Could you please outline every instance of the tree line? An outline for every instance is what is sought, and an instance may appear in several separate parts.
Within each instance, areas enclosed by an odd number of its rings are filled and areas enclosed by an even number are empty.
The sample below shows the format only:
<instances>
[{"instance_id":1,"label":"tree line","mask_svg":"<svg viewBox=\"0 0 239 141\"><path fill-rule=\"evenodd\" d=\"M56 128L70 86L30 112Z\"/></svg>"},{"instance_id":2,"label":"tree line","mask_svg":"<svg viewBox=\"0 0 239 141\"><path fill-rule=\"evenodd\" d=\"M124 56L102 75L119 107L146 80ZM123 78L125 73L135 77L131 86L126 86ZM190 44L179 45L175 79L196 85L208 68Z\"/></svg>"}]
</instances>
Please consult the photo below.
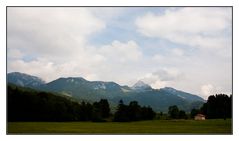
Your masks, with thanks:
<instances>
[{"instance_id":1,"label":"tree line","mask_svg":"<svg viewBox=\"0 0 239 141\"><path fill-rule=\"evenodd\" d=\"M179 119L194 118L197 114L201 114L205 115L207 119L216 119L221 118L225 119L228 118L232 118L232 95L229 96L225 94L218 94L214 95L210 95L207 100L207 102L203 104L203 106L199 109L192 109L189 116L183 110L179 110L177 106L175 105L169 107L168 110L168 114L169 118L174 119Z\"/></svg>"},{"instance_id":2,"label":"tree line","mask_svg":"<svg viewBox=\"0 0 239 141\"><path fill-rule=\"evenodd\" d=\"M114 121L122 122L131 121L147 120L151 120L155 117L156 113L154 112L150 106L146 107L145 106L141 107L138 103L137 101L132 101L128 104L130 105L125 105L121 99L119 102L119 104L117 110L114 117Z\"/></svg>"},{"instance_id":3,"label":"tree line","mask_svg":"<svg viewBox=\"0 0 239 141\"><path fill-rule=\"evenodd\" d=\"M209 96L207 101L198 111L207 116L206 117L206 118L213 119L220 118L224 118L224 119L233 117L232 116L232 95L229 96L224 94L215 94L217 95L213 95Z\"/></svg>"},{"instance_id":4,"label":"tree line","mask_svg":"<svg viewBox=\"0 0 239 141\"><path fill-rule=\"evenodd\" d=\"M156 114L150 106L140 106L137 101L132 101L127 105L121 100L120 100L115 113L111 113L109 104L107 99L101 99L100 101L91 103L82 101L81 103L65 98L58 95L47 92L42 92L31 89L24 88L13 85L8 85L7 108L7 117L8 121L107 121L125 122L129 121L150 120L155 118ZM224 119L232 117L232 95L229 96L224 94L217 94L209 96L207 102L199 109L192 109L190 113L188 114L184 111L180 109L175 105L169 106L167 115L161 113L157 115L166 116L166 119L183 119L194 118L195 115L199 114L203 114L209 119L220 118L224 118Z\"/></svg>"},{"instance_id":5,"label":"tree line","mask_svg":"<svg viewBox=\"0 0 239 141\"><path fill-rule=\"evenodd\" d=\"M128 105L123 104L122 99L119 103L116 113L112 114L110 111L110 107L107 99L101 99L100 101L92 103L82 101L84 102L79 103L65 98L58 95L47 92L40 92L35 90L18 87L14 85L8 85L7 108L7 117L8 121L106 121L107 119L118 122L125 121L150 120L154 118L155 114L151 107L142 107L138 105L137 101L133 101Z\"/></svg>"},{"instance_id":6,"label":"tree line","mask_svg":"<svg viewBox=\"0 0 239 141\"><path fill-rule=\"evenodd\" d=\"M188 118L185 111L181 110L175 105L171 106L169 106L168 111L169 118L174 119L187 119Z\"/></svg>"}]
</instances>

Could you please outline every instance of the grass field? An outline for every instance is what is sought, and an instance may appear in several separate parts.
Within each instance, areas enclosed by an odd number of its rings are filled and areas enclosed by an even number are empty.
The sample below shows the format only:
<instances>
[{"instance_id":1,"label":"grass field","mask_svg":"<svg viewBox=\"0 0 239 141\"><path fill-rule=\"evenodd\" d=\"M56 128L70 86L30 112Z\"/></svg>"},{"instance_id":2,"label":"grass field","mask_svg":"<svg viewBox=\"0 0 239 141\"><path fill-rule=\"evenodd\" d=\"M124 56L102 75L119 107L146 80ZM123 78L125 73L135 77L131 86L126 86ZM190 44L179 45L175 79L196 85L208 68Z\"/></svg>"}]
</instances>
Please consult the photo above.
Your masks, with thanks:
<instances>
[{"instance_id":1,"label":"grass field","mask_svg":"<svg viewBox=\"0 0 239 141\"><path fill-rule=\"evenodd\" d=\"M214 120L197 121L191 120L155 120L147 121L129 122L125 123L109 122L104 122L100 123L94 122L8 122L8 134L232 134L232 127L231 120L214 119Z\"/></svg>"}]
</instances>

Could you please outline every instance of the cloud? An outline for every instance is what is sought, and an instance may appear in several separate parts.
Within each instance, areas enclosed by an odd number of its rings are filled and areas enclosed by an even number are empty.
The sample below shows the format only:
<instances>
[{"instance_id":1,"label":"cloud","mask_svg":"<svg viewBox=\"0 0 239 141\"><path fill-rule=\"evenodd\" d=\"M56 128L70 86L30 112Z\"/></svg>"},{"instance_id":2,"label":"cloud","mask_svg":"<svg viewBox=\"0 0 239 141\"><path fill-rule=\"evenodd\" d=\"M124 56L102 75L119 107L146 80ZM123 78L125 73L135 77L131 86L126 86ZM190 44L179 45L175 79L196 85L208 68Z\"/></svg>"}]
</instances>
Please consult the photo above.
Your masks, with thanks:
<instances>
[{"instance_id":1,"label":"cloud","mask_svg":"<svg viewBox=\"0 0 239 141\"><path fill-rule=\"evenodd\" d=\"M176 69L163 69L159 70L153 73L153 75L155 75L163 81L171 81L179 79L182 77L182 73L181 73Z\"/></svg>"},{"instance_id":2,"label":"cloud","mask_svg":"<svg viewBox=\"0 0 239 141\"><path fill-rule=\"evenodd\" d=\"M172 42L190 46L202 48L219 48L228 47L228 39L230 42L230 38L227 38L228 34L225 33L230 32L231 22L231 8L192 8L186 7L188 8L171 9L167 10L164 14L157 14L149 12L143 16L137 18L135 22L136 26L138 27L138 31L142 34L148 37L154 37L158 38L165 39Z\"/></svg>"},{"instance_id":3,"label":"cloud","mask_svg":"<svg viewBox=\"0 0 239 141\"><path fill-rule=\"evenodd\" d=\"M87 37L94 33L99 31L105 28L105 23L100 19L94 16L88 9L84 8L41 8L43 7L35 8L24 8L20 7L18 8L8 8L7 14L8 18L8 48L13 48L17 49L21 48L22 52L31 54L35 52L40 56L43 55L61 55L65 56L71 54L76 54L83 51L84 47L87 43Z\"/></svg>"},{"instance_id":4,"label":"cloud","mask_svg":"<svg viewBox=\"0 0 239 141\"><path fill-rule=\"evenodd\" d=\"M217 85L217 86L210 84L204 84L206 85L202 85L201 88L201 96L205 99L207 99L209 95L222 94L222 93L225 94L230 95L231 93L230 91L226 90L222 87Z\"/></svg>"},{"instance_id":5,"label":"cloud","mask_svg":"<svg viewBox=\"0 0 239 141\"><path fill-rule=\"evenodd\" d=\"M141 80L150 85L152 88L157 89L163 88L168 85L168 82L166 81L162 81L158 76L153 74L154 73L149 73L147 74L143 77L139 80Z\"/></svg>"},{"instance_id":6,"label":"cloud","mask_svg":"<svg viewBox=\"0 0 239 141\"><path fill-rule=\"evenodd\" d=\"M79 65L77 61L67 61L64 63L58 63L52 62L46 59L47 58L41 59L43 58L38 58L38 59L26 62L22 60L18 60L10 61L8 63L8 72L17 71L33 75L37 76L44 79L47 82L51 81L60 77L85 77L85 78L90 80L94 78L98 79L96 78L98 77L92 77L94 76L94 72L92 71L90 67L81 65Z\"/></svg>"},{"instance_id":7,"label":"cloud","mask_svg":"<svg viewBox=\"0 0 239 141\"><path fill-rule=\"evenodd\" d=\"M79 56L75 56L67 55L65 57L61 56L47 57L39 57L33 60L28 61L24 61L20 58L16 58L8 61L8 72L17 71L24 72L32 75L41 76L44 80L49 81L53 80L59 77L80 76L84 77L89 80L97 80L99 79L113 81L119 81L119 78L117 74L122 73L126 73L129 69L131 70L135 67L135 63L141 59L142 55L137 44L133 41L129 41L124 43L117 41L113 41L110 45L106 45L98 47L89 47L84 49L84 52L78 52ZM125 83L127 79L124 79L120 82ZM106 77L105 74L109 74ZM128 76L124 78L129 78ZM56 60L53 58L57 58Z\"/></svg>"},{"instance_id":8,"label":"cloud","mask_svg":"<svg viewBox=\"0 0 239 141\"><path fill-rule=\"evenodd\" d=\"M153 81L149 81L151 85L157 88L168 86L184 90L185 91L196 94L201 95L205 98L210 94L214 94L217 92L221 92L230 93L231 89L231 55L232 46L231 41L232 40L231 33L232 25L231 12L232 14L231 8L207 8L200 8L202 7L192 8L187 7L185 8L181 8L167 9L163 12L148 12L145 14L136 18L135 23L138 33L149 39L159 40L161 44L153 46L156 50L150 60L162 68L177 68L178 72L184 72L178 79L171 74L169 75L167 71L159 71L161 78L156 76L154 70L150 77ZM201 84L205 84L204 88ZM212 90L212 93L208 92ZM210 83L210 85L206 84Z\"/></svg>"},{"instance_id":9,"label":"cloud","mask_svg":"<svg viewBox=\"0 0 239 141\"><path fill-rule=\"evenodd\" d=\"M115 40L108 44L102 45L92 45L88 40L90 36L105 29L107 27L107 23L99 16L99 13L106 13L111 11L114 9L102 9L99 11L94 8L29 8L8 8L8 48L7 46L8 54L8 71L19 71L39 76L48 81L65 76L80 76L94 80L100 79L104 80L105 74L107 73L109 77L105 80L118 80L117 73L122 73L122 67L126 71L133 68L142 55L140 48L136 42L132 40L122 42ZM107 21L114 15L118 15L122 9L117 10L119 11L107 15ZM26 62L21 58L25 56Z\"/></svg>"},{"instance_id":10,"label":"cloud","mask_svg":"<svg viewBox=\"0 0 239 141\"><path fill-rule=\"evenodd\" d=\"M173 85L174 82L176 82L180 81L184 77L183 73L179 72L179 70L172 68L163 68L165 69L161 69L156 71L152 73L149 73L144 76L141 78L139 79L149 84L154 88L159 89L164 87L167 86Z\"/></svg>"},{"instance_id":11,"label":"cloud","mask_svg":"<svg viewBox=\"0 0 239 141\"><path fill-rule=\"evenodd\" d=\"M37 60L29 62L26 62L22 60L15 60L13 61L9 61L8 64L8 71L17 71L33 75L40 77L43 77L44 80L52 79L52 76L53 78L56 71L53 66L54 64L45 60ZM47 73L50 74L52 75L47 75ZM46 76L48 77L45 77Z\"/></svg>"},{"instance_id":12,"label":"cloud","mask_svg":"<svg viewBox=\"0 0 239 141\"><path fill-rule=\"evenodd\" d=\"M215 87L210 84L205 84L207 85L202 85L201 87L201 91L205 99L206 97L207 99L207 96L211 95L211 93L212 95L215 89L213 88Z\"/></svg>"},{"instance_id":13,"label":"cloud","mask_svg":"<svg viewBox=\"0 0 239 141\"><path fill-rule=\"evenodd\" d=\"M48 81L55 79L62 76L68 76L73 75L78 76L80 75L85 76L92 75L91 68L96 66L105 60L105 57L97 53L95 47L91 47L87 41L89 36L104 29L106 25L103 20L100 19L91 13L90 9L84 8L49 8L45 7L33 8L28 7L26 8L18 7L20 8L8 8L7 14L8 18L8 27L7 31L8 35L7 41L8 45L7 49L8 53L8 71L19 71L39 76ZM23 57L28 61L23 61Z\"/></svg>"},{"instance_id":14,"label":"cloud","mask_svg":"<svg viewBox=\"0 0 239 141\"><path fill-rule=\"evenodd\" d=\"M169 85L168 84L168 83L164 81L158 80L153 83L151 85L152 88L157 89L163 88Z\"/></svg>"},{"instance_id":15,"label":"cloud","mask_svg":"<svg viewBox=\"0 0 239 141\"><path fill-rule=\"evenodd\" d=\"M178 48L175 48L171 50L172 54L176 56L183 56L184 55L184 51L183 50Z\"/></svg>"},{"instance_id":16,"label":"cloud","mask_svg":"<svg viewBox=\"0 0 239 141\"><path fill-rule=\"evenodd\" d=\"M139 50L139 46L133 41L129 41L126 43L122 43L118 41L113 41L112 44L108 45L106 45L100 48L99 52L101 53L108 58L113 60L114 61L119 62L132 61L137 61L142 56L142 52Z\"/></svg>"}]
</instances>

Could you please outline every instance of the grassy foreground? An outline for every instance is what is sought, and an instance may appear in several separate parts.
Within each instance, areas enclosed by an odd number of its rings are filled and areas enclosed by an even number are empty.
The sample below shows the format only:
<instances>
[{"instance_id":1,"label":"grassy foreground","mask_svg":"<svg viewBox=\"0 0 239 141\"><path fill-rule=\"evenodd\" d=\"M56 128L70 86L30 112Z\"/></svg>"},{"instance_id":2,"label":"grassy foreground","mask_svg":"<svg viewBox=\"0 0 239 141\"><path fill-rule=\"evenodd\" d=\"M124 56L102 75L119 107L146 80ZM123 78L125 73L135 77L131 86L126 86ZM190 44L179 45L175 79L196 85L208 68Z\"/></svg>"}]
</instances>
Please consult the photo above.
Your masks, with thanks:
<instances>
[{"instance_id":1,"label":"grassy foreground","mask_svg":"<svg viewBox=\"0 0 239 141\"><path fill-rule=\"evenodd\" d=\"M120 123L118 122L105 122L101 123L93 122L9 122L8 125L8 130L7 130L9 134L41 134L232 134L232 127L231 120L214 119L212 120L199 121L189 120L158 120L144 121Z\"/></svg>"}]
</instances>

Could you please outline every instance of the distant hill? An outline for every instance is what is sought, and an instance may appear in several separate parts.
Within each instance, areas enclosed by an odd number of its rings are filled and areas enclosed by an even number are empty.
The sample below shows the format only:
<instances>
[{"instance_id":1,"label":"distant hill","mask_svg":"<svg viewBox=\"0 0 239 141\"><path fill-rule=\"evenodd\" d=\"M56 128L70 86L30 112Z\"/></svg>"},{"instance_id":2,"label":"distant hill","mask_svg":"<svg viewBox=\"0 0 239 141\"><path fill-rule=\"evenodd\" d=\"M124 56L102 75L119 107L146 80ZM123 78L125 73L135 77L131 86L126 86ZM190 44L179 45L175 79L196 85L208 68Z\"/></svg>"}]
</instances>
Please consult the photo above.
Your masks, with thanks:
<instances>
[{"instance_id":1,"label":"distant hill","mask_svg":"<svg viewBox=\"0 0 239 141\"><path fill-rule=\"evenodd\" d=\"M68 78L60 78L44 85L42 85L39 87L41 90L52 91L68 95L75 98L85 99L95 101L102 99L100 98L105 98L109 99L119 96L121 96L123 92L124 93L122 89L121 90L121 86L116 83L112 82L92 81L88 81L83 78L79 77L74 77L76 78L70 77Z\"/></svg>"},{"instance_id":2,"label":"distant hill","mask_svg":"<svg viewBox=\"0 0 239 141\"><path fill-rule=\"evenodd\" d=\"M35 88L41 85L45 84L45 82L41 79L35 76L32 76L27 74L16 72L11 72L13 73L8 73L7 78L8 83L12 83L20 86L26 87Z\"/></svg>"},{"instance_id":3,"label":"distant hill","mask_svg":"<svg viewBox=\"0 0 239 141\"><path fill-rule=\"evenodd\" d=\"M116 106L121 99L126 103L134 100L138 101L140 105L150 106L156 111L160 111L167 112L169 106L173 105L177 105L181 109L186 110L184 111L189 111L193 108L197 108L201 106L206 101L199 96L177 90L173 88L167 87L160 89L153 89L147 84L142 81L137 82L136 84L131 87L125 86L121 86L114 82L92 81L88 81L81 77L76 77L60 78L48 83L45 83L39 78L25 74L18 73L22 75L16 75L16 73L8 73L8 82L25 87L29 87L41 90L52 92L56 92L60 94L74 99L81 100L83 99L89 101L97 101L103 98L108 99L111 105Z\"/></svg>"}]
</instances>

